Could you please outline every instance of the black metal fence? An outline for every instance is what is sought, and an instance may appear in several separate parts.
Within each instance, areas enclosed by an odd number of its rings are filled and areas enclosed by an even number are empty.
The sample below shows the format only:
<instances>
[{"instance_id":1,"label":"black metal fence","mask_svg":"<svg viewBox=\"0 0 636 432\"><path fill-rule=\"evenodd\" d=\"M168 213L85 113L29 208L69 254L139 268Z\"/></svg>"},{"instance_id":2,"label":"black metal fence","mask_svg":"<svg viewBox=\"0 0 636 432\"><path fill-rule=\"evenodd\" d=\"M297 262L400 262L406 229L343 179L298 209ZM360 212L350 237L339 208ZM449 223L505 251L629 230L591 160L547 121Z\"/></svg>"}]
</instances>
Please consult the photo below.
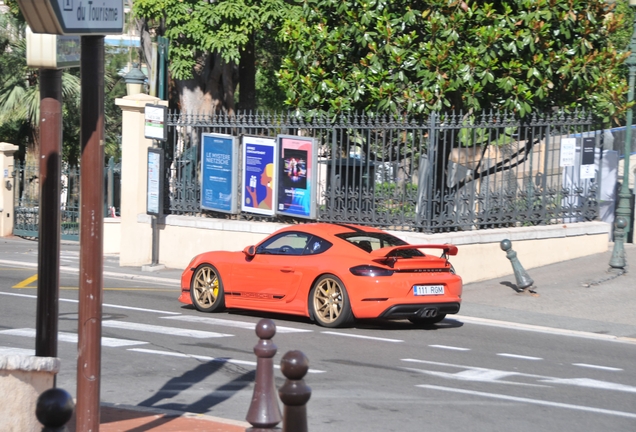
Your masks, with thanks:
<instances>
[{"instance_id":1,"label":"black metal fence","mask_svg":"<svg viewBox=\"0 0 636 432\"><path fill-rule=\"evenodd\" d=\"M14 217L13 234L17 236L30 237L39 237L39 205L40 201L39 166L35 164L29 164L18 162L14 165L12 173L14 197ZM61 170L61 193L60 199L61 239L79 241L80 180L80 171L79 167L63 166ZM104 216L117 217L119 213L121 167L111 159L104 170L105 199Z\"/></svg>"},{"instance_id":2,"label":"black metal fence","mask_svg":"<svg viewBox=\"0 0 636 432\"><path fill-rule=\"evenodd\" d=\"M317 194L314 198L318 204L317 221L357 223L390 229L429 232L452 231L514 226L537 225L593 220L598 217L598 193L602 178L596 173L590 178L581 178L579 153L583 137L594 137L597 156L603 157L603 135L591 116L581 111L570 114L535 115L523 120L505 113L493 113L476 115L434 114L423 120L362 115L308 116L298 113L276 114L248 114L203 116L172 113L168 117L169 137L166 147L166 213L247 220L291 221L289 216L268 217L249 213L228 214L202 210L200 204L201 177L200 148L201 134L209 132L239 136L243 134L271 137L281 134L313 137L318 146ZM562 155L561 148L565 138L576 144L578 150ZM240 201L243 185L236 189Z\"/></svg>"}]
</instances>

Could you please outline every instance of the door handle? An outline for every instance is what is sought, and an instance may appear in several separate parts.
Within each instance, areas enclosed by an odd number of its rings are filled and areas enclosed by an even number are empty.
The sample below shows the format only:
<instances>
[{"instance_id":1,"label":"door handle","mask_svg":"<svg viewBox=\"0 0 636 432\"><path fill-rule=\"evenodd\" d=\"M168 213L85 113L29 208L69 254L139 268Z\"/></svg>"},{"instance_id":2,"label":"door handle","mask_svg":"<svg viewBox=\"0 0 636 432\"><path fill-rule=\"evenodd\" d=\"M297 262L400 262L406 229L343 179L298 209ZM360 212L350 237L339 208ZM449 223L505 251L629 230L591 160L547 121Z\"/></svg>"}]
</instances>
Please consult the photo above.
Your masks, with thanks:
<instances>
[{"instance_id":1,"label":"door handle","mask_svg":"<svg viewBox=\"0 0 636 432\"><path fill-rule=\"evenodd\" d=\"M294 271L295 270L291 267L289 267L285 266L287 267L283 267L282 266L281 271L285 273L290 273Z\"/></svg>"}]
</instances>

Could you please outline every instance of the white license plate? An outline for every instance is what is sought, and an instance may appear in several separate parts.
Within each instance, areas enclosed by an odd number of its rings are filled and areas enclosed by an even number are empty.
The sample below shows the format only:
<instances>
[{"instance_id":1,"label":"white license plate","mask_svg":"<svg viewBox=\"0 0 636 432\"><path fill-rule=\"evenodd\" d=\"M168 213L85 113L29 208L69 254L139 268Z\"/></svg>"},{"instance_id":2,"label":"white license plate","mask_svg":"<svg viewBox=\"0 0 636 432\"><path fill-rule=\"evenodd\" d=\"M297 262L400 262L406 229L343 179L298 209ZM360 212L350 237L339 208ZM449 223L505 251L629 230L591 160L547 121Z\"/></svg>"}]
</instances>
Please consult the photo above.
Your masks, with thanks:
<instances>
[{"instance_id":1,"label":"white license plate","mask_svg":"<svg viewBox=\"0 0 636 432\"><path fill-rule=\"evenodd\" d=\"M414 285L413 290L415 296L438 295L444 295L444 285Z\"/></svg>"}]
</instances>

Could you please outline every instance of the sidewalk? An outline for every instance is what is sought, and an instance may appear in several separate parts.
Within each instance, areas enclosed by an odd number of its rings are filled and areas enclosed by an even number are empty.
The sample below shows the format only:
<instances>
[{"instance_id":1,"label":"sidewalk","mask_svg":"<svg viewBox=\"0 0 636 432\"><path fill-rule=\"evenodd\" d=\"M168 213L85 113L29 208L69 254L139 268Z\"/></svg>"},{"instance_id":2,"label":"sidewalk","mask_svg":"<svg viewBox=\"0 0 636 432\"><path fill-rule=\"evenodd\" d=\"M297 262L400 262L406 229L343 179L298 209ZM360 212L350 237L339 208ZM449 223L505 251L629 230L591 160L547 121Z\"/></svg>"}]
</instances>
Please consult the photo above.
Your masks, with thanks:
<instances>
[{"instance_id":1,"label":"sidewalk","mask_svg":"<svg viewBox=\"0 0 636 432\"><path fill-rule=\"evenodd\" d=\"M458 319L462 316L495 320L574 331L585 332L619 338L636 338L636 316L633 312L636 308L636 244L625 244L627 272L619 276L614 272L608 272L613 244L607 252L532 269L525 270L534 281L533 289L537 294L515 292L516 282L513 274L500 278L469 284L464 287L462 307ZM523 266L524 256L518 256L519 260Z\"/></svg>"},{"instance_id":2,"label":"sidewalk","mask_svg":"<svg viewBox=\"0 0 636 432\"><path fill-rule=\"evenodd\" d=\"M249 423L220 418L211 416L141 407L129 406L121 406L102 403L100 413L100 432L140 432L144 431L167 432L245 432L246 428L252 427ZM67 425L68 432L76 432L75 417L73 417Z\"/></svg>"}]
</instances>

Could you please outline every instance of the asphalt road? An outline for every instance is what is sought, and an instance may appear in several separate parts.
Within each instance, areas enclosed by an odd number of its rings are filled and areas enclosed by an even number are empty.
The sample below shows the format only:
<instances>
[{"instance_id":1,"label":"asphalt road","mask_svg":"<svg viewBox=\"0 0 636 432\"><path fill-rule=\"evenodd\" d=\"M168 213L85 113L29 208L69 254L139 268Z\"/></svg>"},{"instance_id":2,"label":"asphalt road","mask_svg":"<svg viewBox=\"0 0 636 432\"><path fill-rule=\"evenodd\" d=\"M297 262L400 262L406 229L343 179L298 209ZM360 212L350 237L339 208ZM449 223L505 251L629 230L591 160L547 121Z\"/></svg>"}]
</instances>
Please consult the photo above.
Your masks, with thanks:
<instances>
[{"instance_id":1,"label":"asphalt road","mask_svg":"<svg viewBox=\"0 0 636 432\"><path fill-rule=\"evenodd\" d=\"M391 322L381 321L359 322L353 328L331 330L319 327L302 318L241 312L203 314L177 303L178 288L171 277L162 281L160 275L134 279L106 276L104 282L101 401L202 413L244 421L252 396L256 358L252 350L257 341L253 328L261 317L273 318L277 326L275 365L288 350L299 349L308 356L311 370L305 378L313 393L307 408L310 431L427 431L451 429L457 431L624 431L636 429L636 344L602 339L573 337L566 332L535 332L504 325L483 327L467 317L449 318L429 329L416 328L406 321ZM10 254L6 246L0 252L0 353L33 353L37 281L35 269L19 262L33 263L33 247L21 242ZM63 271L61 277L58 353L63 362L57 385L75 395L78 277L71 269L78 266L79 252L70 246L62 254ZM115 256L105 258L105 274L117 268ZM283 376L276 371L276 387L283 384Z\"/></svg>"}]
</instances>

